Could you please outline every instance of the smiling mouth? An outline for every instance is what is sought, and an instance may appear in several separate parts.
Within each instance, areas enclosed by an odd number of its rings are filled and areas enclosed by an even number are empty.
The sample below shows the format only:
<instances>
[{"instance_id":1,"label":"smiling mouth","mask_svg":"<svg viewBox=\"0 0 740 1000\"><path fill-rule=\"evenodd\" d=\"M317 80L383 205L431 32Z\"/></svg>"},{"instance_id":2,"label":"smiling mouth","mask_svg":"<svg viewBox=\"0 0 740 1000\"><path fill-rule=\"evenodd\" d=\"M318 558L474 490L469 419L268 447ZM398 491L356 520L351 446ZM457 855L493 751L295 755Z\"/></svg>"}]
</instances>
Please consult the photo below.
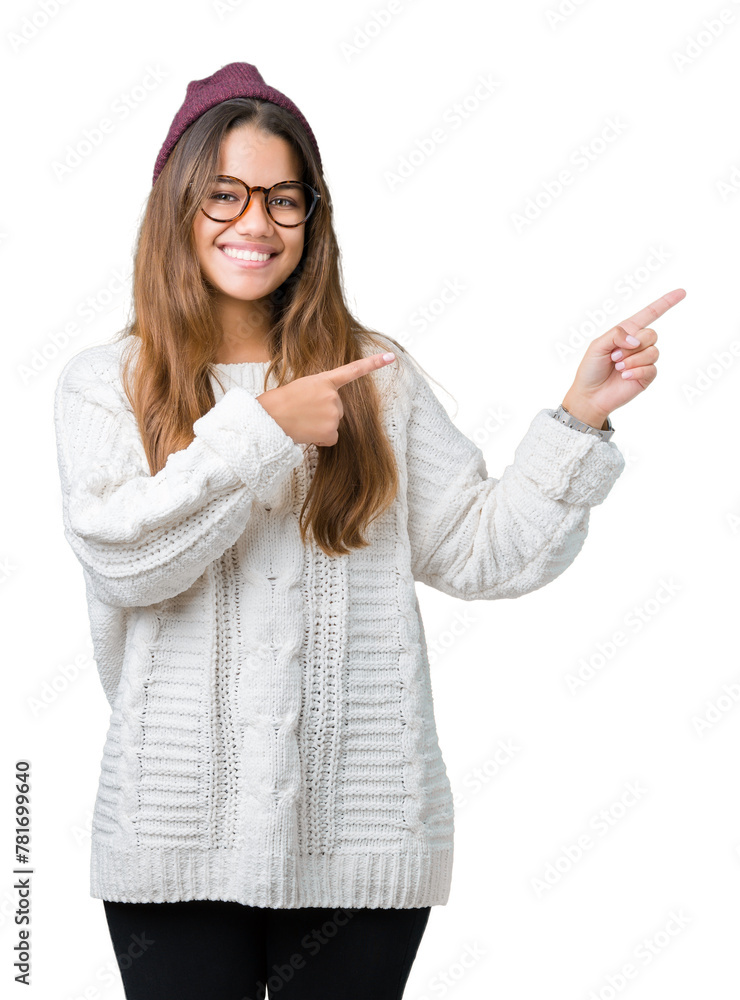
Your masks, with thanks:
<instances>
[{"instance_id":1,"label":"smiling mouth","mask_svg":"<svg viewBox=\"0 0 740 1000\"><path fill-rule=\"evenodd\" d=\"M267 253L260 253L252 251L236 251L232 248L218 247L219 250L224 256L235 264L243 268L260 268L268 265L273 259L279 255L279 252Z\"/></svg>"}]
</instances>

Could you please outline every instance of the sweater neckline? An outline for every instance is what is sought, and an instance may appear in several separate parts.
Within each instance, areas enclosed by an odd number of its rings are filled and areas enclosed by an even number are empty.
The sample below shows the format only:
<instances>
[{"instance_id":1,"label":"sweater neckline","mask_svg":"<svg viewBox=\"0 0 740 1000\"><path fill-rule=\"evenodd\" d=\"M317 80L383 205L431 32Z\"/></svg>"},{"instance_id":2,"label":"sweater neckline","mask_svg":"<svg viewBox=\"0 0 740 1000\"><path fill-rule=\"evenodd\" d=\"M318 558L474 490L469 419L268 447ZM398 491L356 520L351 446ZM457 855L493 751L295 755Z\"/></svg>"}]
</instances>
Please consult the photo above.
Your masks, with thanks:
<instances>
[{"instance_id":1,"label":"sweater neckline","mask_svg":"<svg viewBox=\"0 0 740 1000\"><path fill-rule=\"evenodd\" d=\"M212 374L223 382L223 391L225 392L233 386L240 386L247 389L254 394L261 394L264 390L264 379L270 361L258 362L213 363ZM270 387L274 387L276 379L274 371L270 381ZM219 385L214 380L214 386Z\"/></svg>"}]
</instances>

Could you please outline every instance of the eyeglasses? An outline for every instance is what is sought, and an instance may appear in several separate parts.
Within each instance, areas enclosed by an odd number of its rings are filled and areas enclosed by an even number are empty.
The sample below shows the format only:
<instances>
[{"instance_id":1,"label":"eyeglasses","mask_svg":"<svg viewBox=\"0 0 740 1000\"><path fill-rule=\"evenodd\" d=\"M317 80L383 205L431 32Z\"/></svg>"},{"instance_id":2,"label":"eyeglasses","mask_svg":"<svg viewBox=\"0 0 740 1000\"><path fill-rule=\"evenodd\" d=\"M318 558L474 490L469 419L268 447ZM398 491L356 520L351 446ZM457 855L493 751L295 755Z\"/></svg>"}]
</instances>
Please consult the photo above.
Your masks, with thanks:
<instances>
[{"instance_id":1,"label":"eyeglasses","mask_svg":"<svg viewBox=\"0 0 740 1000\"><path fill-rule=\"evenodd\" d=\"M210 220L222 222L236 221L246 210L254 192L264 192L266 211L274 223L284 227L293 228L305 223L312 213L320 197L318 192L305 182L293 180L279 182L269 188L262 186L250 186L238 178L228 175L219 175L214 178L208 191L201 204L201 210Z\"/></svg>"}]
</instances>

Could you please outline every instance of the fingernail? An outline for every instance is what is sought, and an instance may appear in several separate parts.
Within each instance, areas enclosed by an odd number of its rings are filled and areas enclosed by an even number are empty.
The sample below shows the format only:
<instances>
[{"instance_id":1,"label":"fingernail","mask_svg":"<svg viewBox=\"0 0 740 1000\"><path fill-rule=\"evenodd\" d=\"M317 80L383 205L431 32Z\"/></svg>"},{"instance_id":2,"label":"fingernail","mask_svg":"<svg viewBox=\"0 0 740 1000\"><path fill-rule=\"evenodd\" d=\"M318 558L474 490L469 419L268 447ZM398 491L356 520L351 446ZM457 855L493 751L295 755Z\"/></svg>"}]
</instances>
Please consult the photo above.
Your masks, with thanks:
<instances>
[{"instance_id":1,"label":"fingernail","mask_svg":"<svg viewBox=\"0 0 740 1000\"><path fill-rule=\"evenodd\" d=\"M610 357L613 361L617 361L621 359L623 355L623 353L620 349L616 349L618 350L613 351Z\"/></svg>"},{"instance_id":2,"label":"fingernail","mask_svg":"<svg viewBox=\"0 0 740 1000\"><path fill-rule=\"evenodd\" d=\"M383 360L386 361L390 361L394 360L395 356L396 355L392 352L388 352L388 353L383 354Z\"/></svg>"},{"instance_id":3,"label":"fingernail","mask_svg":"<svg viewBox=\"0 0 740 1000\"><path fill-rule=\"evenodd\" d=\"M626 341L632 346L639 346L640 342L639 340L631 335L626 335Z\"/></svg>"},{"instance_id":4,"label":"fingernail","mask_svg":"<svg viewBox=\"0 0 740 1000\"><path fill-rule=\"evenodd\" d=\"M625 365L625 361L621 361L614 365L616 370L620 370L624 369Z\"/></svg>"}]
</instances>

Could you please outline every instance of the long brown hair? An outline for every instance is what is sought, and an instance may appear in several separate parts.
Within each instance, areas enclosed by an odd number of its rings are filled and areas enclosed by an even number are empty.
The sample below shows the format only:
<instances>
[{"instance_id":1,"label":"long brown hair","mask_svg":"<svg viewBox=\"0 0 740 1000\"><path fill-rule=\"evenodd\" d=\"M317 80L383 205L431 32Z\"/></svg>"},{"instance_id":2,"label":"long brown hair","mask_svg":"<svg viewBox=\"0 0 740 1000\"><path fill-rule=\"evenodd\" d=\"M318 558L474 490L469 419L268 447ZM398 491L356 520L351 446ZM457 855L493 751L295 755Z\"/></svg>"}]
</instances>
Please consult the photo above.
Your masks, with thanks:
<instances>
[{"instance_id":1,"label":"long brown hair","mask_svg":"<svg viewBox=\"0 0 740 1000\"><path fill-rule=\"evenodd\" d=\"M124 361L123 386L135 414L152 476L162 469L171 453L185 448L194 439L193 423L216 403L210 378L222 338L212 286L202 273L195 248L193 222L217 168L221 140L232 129L248 123L266 133L285 139L295 151L303 171L302 178L322 195L306 225L302 258L293 273L261 303L271 324L265 391L273 370L279 384L336 367L388 348L374 339L377 333L357 321L345 303L338 245L333 226L331 198L312 145L298 121L283 108L255 98L236 98L220 103L200 116L183 134L165 164L149 196L135 245L132 313L121 337L134 336L140 341L135 366L131 355ZM343 413L336 445L318 448L316 468L299 519L303 544L308 531L327 555L342 555L368 544L363 534L370 523L392 504L399 486L394 452L381 424L379 395L372 379L365 376L341 387ZM384 337L405 354L403 347L391 337Z\"/></svg>"}]
</instances>

